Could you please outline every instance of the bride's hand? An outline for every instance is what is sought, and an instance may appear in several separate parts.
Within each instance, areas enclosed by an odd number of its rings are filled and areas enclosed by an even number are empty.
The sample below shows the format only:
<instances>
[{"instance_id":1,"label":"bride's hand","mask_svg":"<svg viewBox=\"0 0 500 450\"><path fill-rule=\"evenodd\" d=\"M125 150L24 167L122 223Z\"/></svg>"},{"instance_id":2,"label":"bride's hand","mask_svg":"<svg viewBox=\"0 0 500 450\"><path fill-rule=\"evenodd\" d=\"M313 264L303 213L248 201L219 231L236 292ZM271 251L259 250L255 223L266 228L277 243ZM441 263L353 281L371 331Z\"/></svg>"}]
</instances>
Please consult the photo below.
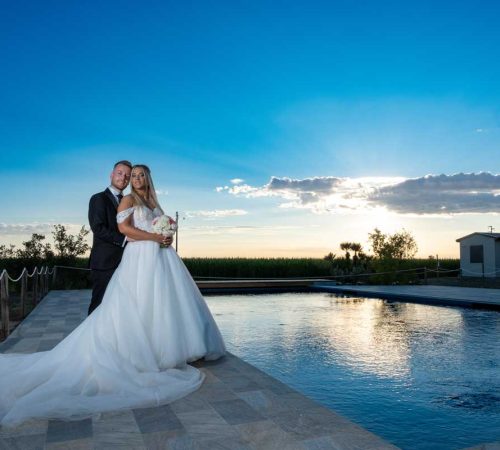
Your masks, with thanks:
<instances>
[{"instance_id":1,"label":"bride's hand","mask_svg":"<svg viewBox=\"0 0 500 450\"><path fill-rule=\"evenodd\" d=\"M165 238L166 237L161 234L155 233L151 233L153 237L153 241L158 243L163 245Z\"/></svg>"},{"instance_id":2,"label":"bride's hand","mask_svg":"<svg viewBox=\"0 0 500 450\"><path fill-rule=\"evenodd\" d=\"M167 245L165 246L169 246L172 244L173 240L172 236L165 236L160 234L154 233L152 233L154 237L154 241L160 244Z\"/></svg>"}]
</instances>

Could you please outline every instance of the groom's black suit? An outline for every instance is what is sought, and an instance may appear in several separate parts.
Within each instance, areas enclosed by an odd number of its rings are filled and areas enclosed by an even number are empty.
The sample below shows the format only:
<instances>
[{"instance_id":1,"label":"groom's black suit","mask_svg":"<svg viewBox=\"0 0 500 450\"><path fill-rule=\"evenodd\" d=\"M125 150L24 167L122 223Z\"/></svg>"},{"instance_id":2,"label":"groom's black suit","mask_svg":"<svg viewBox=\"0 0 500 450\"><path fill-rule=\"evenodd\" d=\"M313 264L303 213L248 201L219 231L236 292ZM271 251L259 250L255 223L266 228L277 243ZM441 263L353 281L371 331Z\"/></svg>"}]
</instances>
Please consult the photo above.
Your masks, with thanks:
<instances>
[{"instance_id":1,"label":"groom's black suit","mask_svg":"<svg viewBox=\"0 0 500 450\"><path fill-rule=\"evenodd\" d=\"M124 248L125 236L119 232L116 218L118 203L117 199L108 188L104 191L96 194L91 197L89 204L88 218L93 234L93 244L90 257L90 265L93 285L92 294L92 299L88 311L89 315L101 302L110 279L121 260Z\"/></svg>"}]
</instances>

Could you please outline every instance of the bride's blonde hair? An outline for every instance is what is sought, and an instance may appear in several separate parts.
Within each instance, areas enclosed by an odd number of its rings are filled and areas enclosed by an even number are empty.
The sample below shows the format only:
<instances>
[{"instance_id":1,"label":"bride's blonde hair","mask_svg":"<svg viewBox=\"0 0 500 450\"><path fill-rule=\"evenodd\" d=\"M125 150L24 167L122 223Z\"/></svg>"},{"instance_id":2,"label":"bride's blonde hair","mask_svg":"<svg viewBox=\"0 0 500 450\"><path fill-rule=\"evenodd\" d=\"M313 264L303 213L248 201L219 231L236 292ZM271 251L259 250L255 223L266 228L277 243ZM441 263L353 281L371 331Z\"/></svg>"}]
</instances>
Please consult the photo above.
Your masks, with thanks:
<instances>
[{"instance_id":1,"label":"bride's blonde hair","mask_svg":"<svg viewBox=\"0 0 500 450\"><path fill-rule=\"evenodd\" d=\"M146 204L142 196L138 194L134 187L131 182L131 194L134 201L134 205L156 208L158 208L163 215L163 211L159 203L156 193L151 175L151 172L148 166L143 164L137 164L132 167L132 172L136 169L142 169L145 175L145 181L146 199L149 204Z\"/></svg>"}]
</instances>

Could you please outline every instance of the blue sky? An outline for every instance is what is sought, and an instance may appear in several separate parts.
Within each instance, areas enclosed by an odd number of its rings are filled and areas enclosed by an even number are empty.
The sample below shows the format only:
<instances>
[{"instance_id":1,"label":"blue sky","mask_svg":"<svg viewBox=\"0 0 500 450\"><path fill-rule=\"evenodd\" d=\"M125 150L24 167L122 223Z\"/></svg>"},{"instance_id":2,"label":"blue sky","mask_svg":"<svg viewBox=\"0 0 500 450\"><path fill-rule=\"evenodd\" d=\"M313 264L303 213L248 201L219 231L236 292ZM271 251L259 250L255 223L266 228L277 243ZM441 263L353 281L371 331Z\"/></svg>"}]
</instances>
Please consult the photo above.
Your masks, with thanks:
<instances>
[{"instance_id":1,"label":"blue sky","mask_svg":"<svg viewBox=\"0 0 500 450\"><path fill-rule=\"evenodd\" d=\"M4 181L0 230L0 243L19 243L34 230L49 230L52 223L64 223L74 228L85 223L89 195L106 187L111 164L121 158L150 164L162 203L170 214L182 211L182 254L188 256L236 255L319 256L337 250L342 240L366 241L367 233L377 226L388 233L404 227L416 234L421 254L457 255L456 237L494 225L500 232L498 216L500 177L477 176L481 172L499 173L500 113L499 3L491 1L350 2L346 1L116 2L21 1L4 4L0 18L0 175ZM418 187L409 198L404 182L411 177ZM426 209L430 198L440 198L440 204ZM476 176L452 177L460 172ZM445 174L445 179L424 176Z\"/></svg>"}]
</instances>

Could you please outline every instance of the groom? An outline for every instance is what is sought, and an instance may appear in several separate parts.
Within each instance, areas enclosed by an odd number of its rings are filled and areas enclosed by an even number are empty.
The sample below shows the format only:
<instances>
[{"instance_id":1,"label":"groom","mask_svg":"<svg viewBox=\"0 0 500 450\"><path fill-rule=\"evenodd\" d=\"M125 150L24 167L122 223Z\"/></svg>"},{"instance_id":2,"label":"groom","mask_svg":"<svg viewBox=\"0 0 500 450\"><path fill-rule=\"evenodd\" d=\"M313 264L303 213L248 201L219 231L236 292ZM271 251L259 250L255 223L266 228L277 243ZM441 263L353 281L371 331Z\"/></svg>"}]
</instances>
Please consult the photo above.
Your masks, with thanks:
<instances>
[{"instance_id":1,"label":"groom","mask_svg":"<svg viewBox=\"0 0 500 450\"><path fill-rule=\"evenodd\" d=\"M110 175L111 184L107 189L92 196L89 203L88 219L93 235L93 243L90 258L90 262L92 285L92 297L88 312L89 316L101 302L108 284L114 272L121 260L126 241L126 237L119 232L116 219L117 208L123 196L123 192L129 184L132 169L132 165L129 161L123 160L116 163Z\"/></svg>"}]
</instances>

